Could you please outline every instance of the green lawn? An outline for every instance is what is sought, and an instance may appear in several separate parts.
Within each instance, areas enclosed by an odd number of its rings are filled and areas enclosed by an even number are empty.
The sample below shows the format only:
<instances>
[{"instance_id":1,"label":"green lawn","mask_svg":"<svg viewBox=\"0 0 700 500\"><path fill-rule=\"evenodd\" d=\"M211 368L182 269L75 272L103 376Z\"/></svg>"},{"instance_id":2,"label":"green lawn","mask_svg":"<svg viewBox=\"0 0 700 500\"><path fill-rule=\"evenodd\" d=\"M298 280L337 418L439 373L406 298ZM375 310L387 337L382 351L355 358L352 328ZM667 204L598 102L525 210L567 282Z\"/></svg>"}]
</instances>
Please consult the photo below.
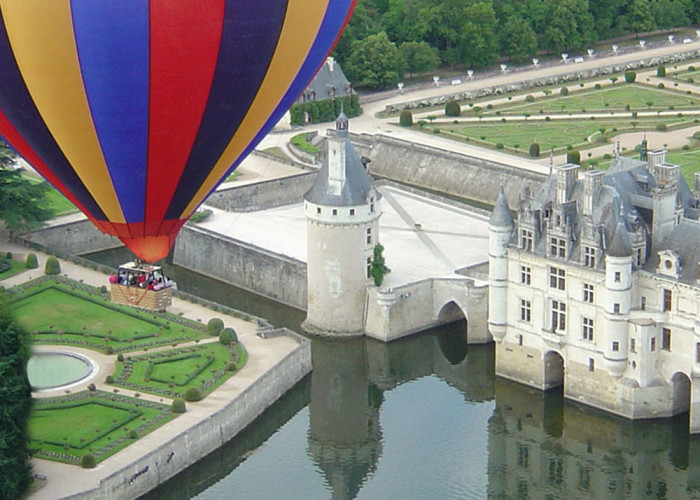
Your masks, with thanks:
<instances>
[{"instance_id":1,"label":"green lawn","mask_svg":"<svg viewBox=\"0 0 700 500\"><path fill-rule=\"evenodd\" d=\"M495 106L490 110L482 107L481 113L485 116L493 115L498 111L501 115L521 114L527 113L531 115L540 114L541 109L543 114L588 112L623 111L628 104L631 111L660 110L667 110L671 107L676 110L696 109L700 103L700 99L667 89L658 89L638 84L618 84L612 86L578 92L574 92L577 87L569 86L571 93L567 96L561 96L558 89L554 89L549 97L544 97L541 92L531 92L536 101L530 103L524 102Z\"/></svg>"},{"instance_id":2,"label":"green lawn","mask_svg":"<svg viewBox=\"0 0 700 500\"><path fill-rule=\"evenodd\" d=\"M6 279L21 273L28 270L25 263L18 261L4 258L0 258L2 260L6 260L10 264L10 268L0 273L0 280Z\"/></svg>"},{"instance_id":3,"label":"green lawn","mask_svg":"<svg viewBox=\"0 0 700 500\"><path fill-rule=\"evenodd\" d=\"M67 215L68 214L78 212L78 209L64 196L51 185L46 195L49 205L57 216ZM41 177L33 173L24 171L23 177L33 182L38 183L46 182Z\"/></svg>"},{"instance_id":4,"label":"green lawn","mask_svg":"<svg viewBox=\"0 0 700 500\"><path fill-rule=\"evenodd\" d=\"M79 464L83 454L92 453L100 462L173 418L168 405L97 391L93 393L86 391L72 395L54 398L36 399L29 423L30 448L35 457L69 463Z\"/></svg>"},{"instance_id":5,"label":"green lawn","mask_svg":"<svg viewBox=\"0 0 700 500\"><path fill-rule=\"evenodd\" d=\"M32 334L32 342L77 345L107 352L125 352L154 346L165 345L200 339L208 337L202 325L164 313L153 313L111 303L107 294L89 293L86 288L72 287L54 280L35 280L10 298L17 323Z\"/></svg>"},{"instance_id":6,"label":"green lawn","mask_svg":"<svg viewBox=\"0 0 700 500\"><path fill-rule=\"evenodd\" d=\"M243 367L247 359L247 354L241 343L229 348L217 342L213 342L178 349L126 357L124 361L118 363L114 376L116 386L168 397L182 397L189 387L198 387L205 396Z\"/></svg>"},{"instance_id":7,"label":"green lawn","mask_svg":"<svg viewBox=\"0 0 700 500\"><path fill-rule=\"evenodd\" d=\"M694 184L694 173L700 171L700 149L696 149L689 151L682 151L667 153L667 162L679 165L681 169L681 172L686 182L692 191Z\"/></svg>"}]
</instances>

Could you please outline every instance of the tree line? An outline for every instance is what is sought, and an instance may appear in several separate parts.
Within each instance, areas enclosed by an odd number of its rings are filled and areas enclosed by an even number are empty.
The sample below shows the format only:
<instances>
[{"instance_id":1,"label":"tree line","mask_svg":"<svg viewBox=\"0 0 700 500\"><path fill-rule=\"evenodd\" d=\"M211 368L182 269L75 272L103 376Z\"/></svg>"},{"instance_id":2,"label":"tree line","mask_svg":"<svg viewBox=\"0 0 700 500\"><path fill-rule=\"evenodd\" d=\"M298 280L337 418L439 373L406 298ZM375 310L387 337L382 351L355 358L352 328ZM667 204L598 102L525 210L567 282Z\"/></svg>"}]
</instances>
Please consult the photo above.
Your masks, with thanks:
<instances>
[{"instance_id":1,"label":"tree line","mask_svg":"<svg viewBox=\"0 0 700 500\"><path fill-rule=\"evenodd\" d=\"M464 66L476 69L488 66L501 59L517 62L527 61L539 52L559 53L585 49L595 42L627 35L685 26L700 22L700 1L694 0L358 0L354 13L335 50L336 57L355 87L384 88L395 85L400 79L418 72L430 71L442 65L454 67Z\"/></svg>"}]
</instances>

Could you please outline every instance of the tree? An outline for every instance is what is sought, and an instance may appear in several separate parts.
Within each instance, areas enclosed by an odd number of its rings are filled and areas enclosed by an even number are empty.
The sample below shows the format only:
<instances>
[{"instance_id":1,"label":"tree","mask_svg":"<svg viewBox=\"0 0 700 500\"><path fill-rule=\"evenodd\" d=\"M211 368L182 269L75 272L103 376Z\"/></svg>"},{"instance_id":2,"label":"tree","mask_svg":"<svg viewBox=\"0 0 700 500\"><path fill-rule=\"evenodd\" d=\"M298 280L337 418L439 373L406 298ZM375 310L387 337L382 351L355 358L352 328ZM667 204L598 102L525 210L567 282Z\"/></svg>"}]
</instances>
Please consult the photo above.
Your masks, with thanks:
<instances>
[{"instance_id":1,"label":"tree","mask_svg":"<svg viewBox=\"0 0 700 500\"><path fill-rule=\"evenodd\" d=\"M372 35L361 41L354 43L352 52L348 58L345 68L349 78L357 86L377 89L391 87L399 81L398 68L398 50L395 44L389 40L385 32L381 32L376 35Z\"/></svg>"},{"instance_id":2,"label":"tree","mask_svg":"<svg viewBox=\"0 0 700 500\"><path fill-rule=\"evenodd\" d=\"M686 14L686 8L680 0L657 0L651 5L652 15L656 22L657 27L661 29L667 29L675 27L684 26L688 25L690 22L688 17Z\"/></svg>"},{"instance_id":3,"label":"tree","mask_svg":"<svg viewBox=\"0 0 700 500\"><path fill-rule=\"evenodd\" d=\"M548 10L548 22L543 34L543 40L545 47L559 52L575 48L580 48L596 40L596 34L594 28L594 21L588 9L588 0L547 0Z\"/></svg>"},{"instance_id":4,"label":"tree","mask_svg":"<svg viewBox=\"0 0 700 500\"><path fill-rule=\"evenodd\" d=\"M54 216L54 212L49 206L47 197L50 187L44 182L33 182L22 176L23 170L13 168L13 164L16 158L14 154L4 142L0 141L0 219L4 220L6 226L10 232L31 230L42 226L44 222Z\"/></svg>"},{"instance_id":5,"label":"tree","mask_svg":"<svg viewBox=\"0 0 700 500\"><path fill-rule=\"evenodd\" d=\"M384 276L390 270L385 266L385 261L383 254L384 247L379 243L375 245L373 252L373 258L371 262L370 270L370 274L374 281L375 286L381 286Z\"/></svg>"},{"instance_id":6,"label":"tree","mask_svg":"<svg viewBox=\"0 0 700 500\"><path fill-rule=\"evenodd\" d=\"M434 69L439 65L440 60L438 51L425 42L403 42L399 48L399 58L401 74L407 73L412 77L414 73L430 71Z\"/></svg>"},{"instance_id":7,"label":"tree","mask_svg":"<svg viewBox=\"0 0 700 500\"><path fill-rule=\"evenodd\" d=\"M625 18L626 29L635 33L650 31L654 29L656 25L653 16L649 0L634 0L631 5Z\"/></svg>"},{"instance_id":8,"label":"tree","mask_svg":"<svg viewBox=\"0 0 700 500\"><path fill-rule=\"evenodd\" d=\"M522 61L531 57L536 53L537 45L536 36L534 31L527 21L523 19L513 17L508 19L499 29L500 35L500 49L501 55L506 56L515 61Z\"/></svg>"},{"instance_id":9,"label":"tree","mask_svg":"<svg viewBox=\"0 0 700 500\"><path fill-rule=\"evenodd\" d=\"M490 4L482 3L475 3L466 9L466 21L461 31L459 40L462 56L462 61L469 67L477 68L487 66L494 63L498 59L497 22L493 9Z\"/></svg>"},{"instance_id":10,"label":"tree","mask_svg":"<svg viewBox=\"0 0 700 500\"><path fill-rule=\"evenodd\" d=\"M26 334L19 329L12 319L4 296L0 296L0 399L2 406L0 413L0 482L0 499L18 499L28 488L32 480L28 448L27 425L32 404L31 391L26 372L26 368L29 357L29 350Z\"/></svg>"}]
</instances>

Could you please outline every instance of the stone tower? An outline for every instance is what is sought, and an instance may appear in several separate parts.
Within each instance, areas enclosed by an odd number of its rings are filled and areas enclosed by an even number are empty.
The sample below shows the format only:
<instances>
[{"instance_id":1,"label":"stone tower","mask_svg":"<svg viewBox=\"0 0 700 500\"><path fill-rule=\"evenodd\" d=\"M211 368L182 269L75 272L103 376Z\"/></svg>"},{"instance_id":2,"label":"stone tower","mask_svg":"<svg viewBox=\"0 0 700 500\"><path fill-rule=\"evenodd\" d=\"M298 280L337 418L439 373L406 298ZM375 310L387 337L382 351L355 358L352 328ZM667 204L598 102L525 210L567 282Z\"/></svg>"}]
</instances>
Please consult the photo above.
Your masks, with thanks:
<instances>
[{"instance_id":1,"label":"stone tower","mask_svg":"<svg viewBox=\"0 0 700 500\"><path fill-rule=\"evenodd\" d=\"M489 305L488 322L489 330L495 341L500 342L505 337L507 320L507 290L508 268L507 249L514 227L514 222L507 203L503 187L501 186L489 224Z\"/></svg>"},{"instance_id":2,"label":"stone tower","mask_svg":"<svg viewBox=\"0 0 700 500\"><path fill-rule=\"evenodd\" d=\"M336 133L328 139L327 159L322 166L312 187L305 195L304 204L307 221L307 259L308 305L304 328L312 333L346 335L359 335L364 333L364 320L367 295L367 286L371 283L369 271L374 247L378 242L378 221L381 214L380 200L381 196L374 186L371 179L348 137L348 119L342 111L336 122Z\"/></svg>"}]
</instances>

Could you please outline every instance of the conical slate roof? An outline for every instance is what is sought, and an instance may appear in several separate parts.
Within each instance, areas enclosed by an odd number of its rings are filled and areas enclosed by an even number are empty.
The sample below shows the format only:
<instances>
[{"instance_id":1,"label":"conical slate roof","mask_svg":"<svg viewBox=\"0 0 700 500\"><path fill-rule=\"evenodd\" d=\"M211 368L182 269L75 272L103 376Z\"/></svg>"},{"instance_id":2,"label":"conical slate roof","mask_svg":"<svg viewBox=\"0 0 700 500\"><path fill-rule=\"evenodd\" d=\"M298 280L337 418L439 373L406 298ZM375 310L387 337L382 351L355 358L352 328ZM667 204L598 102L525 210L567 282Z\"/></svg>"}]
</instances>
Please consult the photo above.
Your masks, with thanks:
<instances>
[{"instance_id":1,"label":"conical slate roof","mask_svg":"<svg viewBox=\"0 0 700 500\"><path fill-rule=\"evenodd\" d=\"M614 257L627 257L632 256L633 251L628 232L626 228L623 215L621 216L611 242L607 250L607 255Z\"/></svg>"},{"instance_id":2,"label":"conical slate roof","mask_svg":"<svg viewBox=\"0 0 700 500\"><path fill-rule=\"evenodd\" d=\"M505 227L509 228L513 227L514 222L509 208L507 202L503 187L501 184L495 205L490 219L489 224L495 227Z\"/></svg>"}]
</instances>

